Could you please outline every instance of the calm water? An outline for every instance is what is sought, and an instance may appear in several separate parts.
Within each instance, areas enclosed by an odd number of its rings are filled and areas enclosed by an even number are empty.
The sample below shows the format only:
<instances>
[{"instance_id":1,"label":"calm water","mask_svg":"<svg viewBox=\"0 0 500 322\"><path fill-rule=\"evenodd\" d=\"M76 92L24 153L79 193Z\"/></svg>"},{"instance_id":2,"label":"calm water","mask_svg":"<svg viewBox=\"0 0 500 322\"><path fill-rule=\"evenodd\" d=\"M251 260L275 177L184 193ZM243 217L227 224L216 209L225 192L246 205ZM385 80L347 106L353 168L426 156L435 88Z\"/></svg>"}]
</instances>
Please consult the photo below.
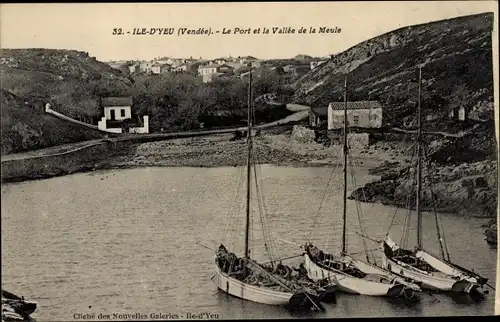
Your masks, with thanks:
<instances>
[{"instance_id":1,"label":"calm water","mask_svg":"<svg viewBox=\"0 0 500 322\"><path fill-rule=\"evenodd\" d=\"M33 316L40 321L73 320L75 313L132 314L176 314L185 319L187 313L210 312L224 319L253 318L287 318L291 315L286 310L239 300L218 292L211 280L214 268L213 253L195 242L215 248L222 241L234 241L234 250L241 250L243 244L244 204L244 184L238 189L238 179L244 179L243 168L141 168L137 169L89 173L2 186L2 287L10 291L39 301L39 308ZM278 237L300 244L310 237L321 247L338 253L340 241L341 194L340 171L332 180L333 186L323 199L331 168L292 168L264 166L261 170L261 186L265 194L269 225ZM337 305L325 305L328 311L313 317L349 317L459 315L485 315L494 313L494 291L483 301L475 303L445 295L423 296L421 304L411 305L394 304L383 298L339 294ZM488 247L482 234L485 219L471 219L442 215L452 259L489 277L491 285L495 285L496 250ZM375 204L360 204L362 217L369 234L380 238L387 229L396 208ZM262 230L255 210L252 243L252 256L257 259L262 257ZM436 250L434 220L429 214L424 214L425 247ZM281 241L275 246L282 257L301 253L295 245ZM405 211L399 210L392 230L393 238L398 242ZM349 221L353 231L358 225L356 203L349 200ZM362 250L362 243L355 233L349 233L349 252ZM371 179L361 167L349 188ZM368 248L377 247L369 242Z\"/></svg>"}]
</instances>

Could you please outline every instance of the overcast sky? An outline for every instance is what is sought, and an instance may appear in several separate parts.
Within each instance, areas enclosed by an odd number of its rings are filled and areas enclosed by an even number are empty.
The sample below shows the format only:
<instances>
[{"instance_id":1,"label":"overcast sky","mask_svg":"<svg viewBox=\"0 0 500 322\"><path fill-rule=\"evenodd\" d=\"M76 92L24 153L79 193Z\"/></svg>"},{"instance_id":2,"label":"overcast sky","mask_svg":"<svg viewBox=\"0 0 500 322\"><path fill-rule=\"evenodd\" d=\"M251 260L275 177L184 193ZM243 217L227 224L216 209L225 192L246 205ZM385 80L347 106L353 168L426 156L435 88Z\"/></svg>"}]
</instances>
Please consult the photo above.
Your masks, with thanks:
<instances>
[{"instance_id":1,"label":"overcast sky","mask_svg":"<svg viewBox=\"0 0 500 322\"><path fill-rule=\"evenodd\" d=\"M218 3L122 4L13 4L1 5L0 43L2 48L42 48L73 49L87 52L101 61L125 59L149 59L159 56L209 58L250 55L260 58L286 58L301 54L324 56L342 51L362 41L401 27L465 15L494 11L497 20L497 1L444 1L438 2L416 1L411 2L380 2L286 3ZM229 35L215 34L208 36L136 36L130 35L112 36L113 27L132 32L134 28L175 28L176 32L180 27L195 28L204 27L216 30L240 28L291 27L296 28L322 27L341 28L342 32L338 34L244 35Z\"/></svg>"}]
</instances>

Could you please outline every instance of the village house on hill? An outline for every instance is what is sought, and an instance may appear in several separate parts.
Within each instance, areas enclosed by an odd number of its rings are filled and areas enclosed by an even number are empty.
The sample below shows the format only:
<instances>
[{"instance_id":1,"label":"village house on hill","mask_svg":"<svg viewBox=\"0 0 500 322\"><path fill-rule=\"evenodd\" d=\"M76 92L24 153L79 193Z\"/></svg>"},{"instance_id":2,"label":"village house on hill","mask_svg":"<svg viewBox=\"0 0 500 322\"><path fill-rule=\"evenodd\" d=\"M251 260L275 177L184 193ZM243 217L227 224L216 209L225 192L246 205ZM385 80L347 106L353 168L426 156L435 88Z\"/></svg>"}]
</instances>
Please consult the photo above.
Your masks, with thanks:
<instances>
[{"instance_id":1,"label":"village house on hill","mask_svg":"<svg viewBox=\"0 0 500 322\"><path fill-rule=\"evenodd\" d=\"M219 77L232 75L234 71L234 68L230 66L225 64L221 65L215 64L208 64L210 65L200 66L198 69L198 75L202 77L203 82L206 83L212 82L213 79Z\"/></svg>"},{"instance_id":2,"label":"village house on hill","mask_svg":"<svg viewBox=\"0 0 500 322\"><path fill-rule=\"evenodd\" d=\"M383 110L382 105L377 101L355 101L347 103L347 124L352 127L369 128L381 128L383 124L382 122ZM344 116L345 102L332 102L326 107L311 108L309 111L309 122L311 127L321 127L326 124L327 130L339 129L344 127Z\"/></svg>"},{"instance_id":3,"label":"village house on hill","mask_svg":"<svg viewBox=\"0 0 500 322\"><path fill-rule=\"evenodd\" d=\"M133 64L128 67L129 68L129 72L130 74L139 73L140 71L140 64L136 63Z\"/></svg>"},{"instance_id":4,"label":"village house on hill","mask_svg":"<svg viewBox=\"0 0 500 322\"><path fill-rule=\"evenodd\" d=\"M351 126L365 128L381 128L382 124L383 108L379 101L354 101L347 103L347 122L348 126ZM328 106L328 129L334 129L343 128L344 124L344 114L345 102L331 102Z\"/></svg>"},{"instance_id":5,"label":"village house on hill","mask_svg":"<svg viewBox=\"0 0 500 322\"><path fill-rule=\"evenodd\" d=\"M166 73L164 72L170 71L171 67L169 66L171 65L165 64L155 63L157 64L152 65L151 72L153 74L159 74Z\"/></svg>"},{"instance_id":6,"label":"village house on hill","mask_svg":"<svg viewBox=\"0 0 500 322\"><path fill-rule=\"evenodd\" d=\"M133 102L131 97L107 97L100 99L100 104L103 109L103 113L104 115L98 123L98 128L103 131L114 133L149 133L149 118L146 114L142 118L138 115L134 115L132 112L132 104Z\"/></svg>"}]
</instances>

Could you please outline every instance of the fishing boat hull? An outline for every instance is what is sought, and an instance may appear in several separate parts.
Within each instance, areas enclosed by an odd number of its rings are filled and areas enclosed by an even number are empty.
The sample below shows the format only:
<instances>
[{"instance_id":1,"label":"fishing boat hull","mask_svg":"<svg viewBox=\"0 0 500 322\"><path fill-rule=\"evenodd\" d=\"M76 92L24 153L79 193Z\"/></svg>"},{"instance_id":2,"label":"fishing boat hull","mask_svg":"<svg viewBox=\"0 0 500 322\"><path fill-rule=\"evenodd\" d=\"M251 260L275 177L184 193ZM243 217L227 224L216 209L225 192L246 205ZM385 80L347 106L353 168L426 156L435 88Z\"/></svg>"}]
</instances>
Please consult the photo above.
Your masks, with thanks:
<instances>
[{"instance_id":1,"label":"fishing boat hull","mask_svg":"<svg viewBox=\"0 0 500 322\"><path fill-rule=\"evenodd\" d=\"M419 282L421 287L428 290L435 291L452 291L456 283L460 282L455 279L440 272L431 273L419 270L401 262L392 259L385 256L383 256L383 266L388 270L396 274L407 277L416 281ZM456 285L460 285L465 291L467 288L467 286L463 285L463 282Z\"/></svg>"},{"instance_id":2,"label":"fishing boat hull","mask_svg":"<svg viewBox=\"0 0 500 322\"><path fill-rule=\"evenodd\" d=\"M435 291L470 293L475 291L481 287L476 278L471 276L467 276L464 272L453 266L440 260L434 256L422 250L417 251L413 257L423 261L435 269L437 271L425 271L410 265L392 257L386 253L390 250L397 250L399 247L389 239L383 243L384 254L382 256L384 268L394 273L411 279L419 282L421 287L428 290Z\"/></svg>"},{"instance_id":3,"label":"fishing boat hull","mask_svg":"<svg viewBox=\"0 0 500 322\"><path fill-rule=\"evenodd\" d=\"M20 312L25 315L29 315L33 313L36 310L37 306L37 302L35 301L15 300L6 300L2 299L2 303L4 306L4 304L9 306L16 310L16 312Z\"/></svg>"},{"instance_id":4,"label":"fishing boat hull","mask_svg":"<svg viewBox=\"0 0 500 322\"><path fill-rule=\"evenodd\" d=\"M335 284L338 290L348 293L375 296L403 296L404 287L396 284L388 284L354 277L336 270L330 270L324 269L316 264L309 256L308 254L304 254L304 264L308 272L309 278L315 281L326 279Z\"/></svg>"},{"instance_id":5,"label":"fishing boat hull","mask_svg":"<svg viewBox=\"0 0 500 322\"><path fill-rule=\"evenodd\" d=\"M384 276L389 279L393 279L395 283L400 284L402 288L404 288L405 294L410 294L414 295L422 291L420 287L414 283L408 281L404 278L389 271L380 267L367 263L349 256L345 256L344 259L364 273ZM400 289L395 287L392 293L397 289Z\"/></svg>"},{"instance_id":6,"label":"fishing boat hull","mask_svg":"<svg viewBox=\"0 0 500 322\"><path fill-rule=\"evenodd\" d=\"M289 305L294 293L290 292L282 292L263 287L247 284L224 273L216 265L216 274L214 278L215 283L220 290L236 297L258 303L270 305L287 306Z\"/></svg>"},{"instance_id":7,"label":"fishing boat hull","mask_svg":"<svg viewBox=\"0 0 500 322\"><path fill-rule=\"evenodd\" d=\"M7 313L13 313L19 314L25 317L27 317L35 311L37 307L37 302L35 301L26 300L12 293L2 290L2 308L6 307L5 308Z\"/></svg>"}]
</instances>

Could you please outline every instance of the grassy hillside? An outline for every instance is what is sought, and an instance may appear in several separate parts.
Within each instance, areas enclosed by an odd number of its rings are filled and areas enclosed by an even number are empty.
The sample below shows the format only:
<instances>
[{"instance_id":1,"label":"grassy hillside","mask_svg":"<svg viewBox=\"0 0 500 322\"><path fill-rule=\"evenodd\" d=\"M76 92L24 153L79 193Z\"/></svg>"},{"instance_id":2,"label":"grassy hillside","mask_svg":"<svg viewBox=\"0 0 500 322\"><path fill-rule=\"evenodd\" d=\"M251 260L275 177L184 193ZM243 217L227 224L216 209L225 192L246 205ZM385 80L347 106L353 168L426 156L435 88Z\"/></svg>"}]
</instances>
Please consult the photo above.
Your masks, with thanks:
<instances>
[{"instance_id":1,"label":"grassy hillside","mask_svg":"<svg viewBox=\"0 0 500 322\"><path fill-rule=\"evenodd\" d=\"M121 72L103 63L97 61L86 53L69 50L31 49L3 49L0 53L0 74L2 113L2 154L18 152L78 141L93 139L102 136L99 132L71 125L43 113L43 107L45 103L50 102L53 109L73 118L90 121L96 124L98 116L102 112L98 109L96 97L101 96L129 95L131 83Z\"/></svg>"},{"instance_id":2,"label":"grassy hillside","mask_svg":"<svg viewBox=\"0 0 500 322\"><path fill-rule=\"evenodd\" d=\"M313 106L325 106L331 101L342 100L344 79L349 74L349 99L354 100L376 99L381 101L385 107L384 120L386 124L401 125L412 122L417 95L417 65L425 63L422 71L424 108L426 113L446 114L450 109L461 104L471 111L471 116L481 119L493 119L493 103L492 42L493 13L485 13L402 28L365 41L343 52L333 56L328 62L313 70L293 84L296 91L295 102Z\"/></svg>"},{"instance_id":3,"label":"grassy hillside","mask_svg":"<svg viewBox=\"0 0 500 322\"><path fill-rule=\"evenodd\" d=\"M33 49L2 49L0 55L0 72L1 88L10 92L30 103L34 103L38 101L50 101L54 109L71 117L78 118L94 117L100 114L94 97L98 96L113 96L128 95L132 83L119 71L104 63L98 62L93 57L89 57L87 53L69 50Z\"/></svg>"},{"instance_id":4,"label":"grassy hillside","mask_svg":"<svg viewBox=\"0 0 500 322\"><path fill-rule=\"evenodd\" d=\"M102 134L98 131L96 131L82 127L63 121L43 112L39 109L32 108L24 104L24 100L9 92L2 89L0 93L1 117L1 151L2 155L11 153L20 152L63 144L93 139L101 138Z\"/></svg>"}]
</instances>

